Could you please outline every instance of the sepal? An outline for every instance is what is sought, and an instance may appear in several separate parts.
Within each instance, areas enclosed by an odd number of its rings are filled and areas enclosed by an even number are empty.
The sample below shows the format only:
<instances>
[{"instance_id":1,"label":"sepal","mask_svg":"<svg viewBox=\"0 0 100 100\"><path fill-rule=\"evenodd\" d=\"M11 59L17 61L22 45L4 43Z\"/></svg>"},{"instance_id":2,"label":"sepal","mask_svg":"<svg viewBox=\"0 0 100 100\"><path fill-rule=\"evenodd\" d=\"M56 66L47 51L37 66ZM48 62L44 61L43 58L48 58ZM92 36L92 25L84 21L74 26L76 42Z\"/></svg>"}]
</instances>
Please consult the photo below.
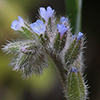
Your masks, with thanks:
<instances>
[{"instance_id":1,"label":"sepal","mask_svg":"<svg viewBox=\"0 0 100 100\"><path fill-rule=\"evenodd\" d=\"M66 39L66 35L65 33L61 39L59 32L56 36L54 44L54 47L55 51L60 52L62 51L65 45Z\"/></svg>"},{"instance_id":2,"label":"sepal","mask_svg":"<svg viewBox=\"0 0 100 100\"><path fill-rule=\"evenodd\" d=\"M81 41L76 42L78 41L77 40L73 40L73 41L69 47L67 51L66 49L65 56L65 60L66 66L69 66L70 64L74 64L73 63L77 58L81 50Z\"/></svg>"},{"instance_id":3,"label":"sepal","mask_svg":"<svg viewBox=\"0 0 100 100\"><path fill-rule=\"evenodd\" d=\"M68 84L67 89L67 99L70 100L86 100L85 94L86 92L84 81L81 74L75 67L71 67L70 71L68 75L67 84Z\"/></svg>"},{"instance_id":4,"label":"sepal","mask_svg":"<svg viewBox=\"0 0 100 100\"><path fill-rule=\"evenodd\" d=\"M25 27L22 27L22 30L24 31L19 31L23 37L27 38L28 39L34 39L36 35L31 32L31 30Z\"/></svg>"}]
</instances>

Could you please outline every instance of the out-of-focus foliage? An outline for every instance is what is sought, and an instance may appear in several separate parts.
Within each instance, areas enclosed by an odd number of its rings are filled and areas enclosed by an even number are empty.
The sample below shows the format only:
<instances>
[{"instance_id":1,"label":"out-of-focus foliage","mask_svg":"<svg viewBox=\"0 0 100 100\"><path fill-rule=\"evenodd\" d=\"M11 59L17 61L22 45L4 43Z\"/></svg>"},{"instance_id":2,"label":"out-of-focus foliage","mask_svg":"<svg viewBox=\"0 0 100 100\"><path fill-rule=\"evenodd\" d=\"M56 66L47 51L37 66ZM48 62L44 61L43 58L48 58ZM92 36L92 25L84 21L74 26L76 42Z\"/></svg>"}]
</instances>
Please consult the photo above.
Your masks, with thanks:
<instances>
[{"instance_id":1,"label":"out-of-focus foliage","mask_svg":"<svg viewBox=\"0 0 100 100\"><path fill-rule=\"evenodd\" d=\"M81 32L80 28L81 30L81 16L82 12L81 14L82 8L82 0L65 0L66 8L67 14L70 20L72 28L73 34L77 34L80 30Z\"/></svg>"}]
</instances>

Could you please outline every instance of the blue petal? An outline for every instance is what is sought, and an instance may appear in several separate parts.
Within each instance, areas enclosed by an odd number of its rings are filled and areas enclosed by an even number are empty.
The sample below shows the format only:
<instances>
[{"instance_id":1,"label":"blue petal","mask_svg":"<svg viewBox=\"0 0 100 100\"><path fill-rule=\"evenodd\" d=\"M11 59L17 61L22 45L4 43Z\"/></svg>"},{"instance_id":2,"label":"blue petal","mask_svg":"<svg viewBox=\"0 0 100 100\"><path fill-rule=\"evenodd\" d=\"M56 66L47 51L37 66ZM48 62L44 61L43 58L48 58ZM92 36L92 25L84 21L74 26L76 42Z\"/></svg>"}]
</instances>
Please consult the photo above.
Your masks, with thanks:
<instances>
[{"instance_id":1,"label":"blue petal","mask_svg":"<svg viewBox=\"0 0 100 100\"><path fill-rule=\"evenodd\" d=\"M62 17L60 19L60 23L64 25L67 25L68 21L68 18Z\"/></svg>"},{"instance_id":2,"label":"blue petal","mask_svg":"<svg viewBox=\"0 0 100 100\"><path fill-rule=\"evenodd\" d=\"M19 21L18 20L14 20L11 25L11 28L15 30L18 30Z\"/></svg>"},{"instance_id":3,"label":"blue petal","mask_svg":"<svg viewBox=\"0 0 100 100\"><path fill-rule=\"evenodd\" d=\"M77 37L77 41L78 41L83 37L83 33L81 32L79 32Z\"/></svg>"},{"instance_id":4,"label":"blue petal","mask_svg":"<svg viewBox=\"0 0 100 100\"><path fill-rule=\"evenodd\" d=\"M71 67L71 72L73 72L77 73L77 69L75 67Z\"/></svg>"},{"instance_id":5,"label":"blue petal","mask_svg":"<svg viewBox=\"0 0 100 100\"><path fill-rule=\"evenodd\" d=\"M19 16L18 17L18 18L20 22L24 22L23 18Z\"/></svg>"},{"instance_id":6,"label":"blue petal","mask_svg":"<svg viewBox=\"0 0 100 100\"><path fill-rule=\"evenodd\" d=\"M43 34L45 32L46 28L43 22L44 21L38 20L37 21L31 24L30 25L30 26L35 33L39 34Z\"/></svg>"},{"instance_id":7,"label":"blue petal","mask_svg":"<svg viewBox=\"0 0 100 100\"><path fill-rule=\"evenodd\" d=\"M66 25L61 24L61 25L57 24L57 27L58 31L61 35L61 36L69 29L64 26Z\"/></svg>"},{"instance_id":8,"label":"blue petal","mask_svg":"<svg viewBox=\"0 0 100 100\"><path fill-rule=\"evenodd\" d=\"M40 7L40 15L43 19L44 18L45 21L48 22L49 17L45 8L44 7Z\"/></svg>"},{"instance_id":9,"label":"blue petal","mask_svg":"<svg viewBox=\"0 0 100 100\"><path fill-rule=\"evenodd\" d=\"M47 10L49 17L52 17L54 12L54 10L51 10L53 9L49 6L48 5Z\"/></svg>"},{"instance_id":10,"label":"blue petal","mask_svg":"<svg viewBox=\"0 0 100 100\"><path fill-rule=\"evenodd\" d=\"M44 25L43 21L39 20L36 21L36 23L40 26L38 27L43 27Z\"/></svg>"},{"instance_id":11,"label":"blue petal","mask_svg":"<svg viewBox=\"0 0 100 100\"><path fill-rule=\"evenodd\" d=\"M24 19L23 21L22 17L18 16L19 22L18 20L14 20L11 25L11 28L15 30L21 30L21 27L24 26Z\"/></svg>"},{"instance_id":12,"label":"blue petal","mask_svg":"<svg viewBox=\"0 0 100 100\"><path fill-rule=\"evenodd\" d=\"M54 10L51 10L53 9L49 6L48 5L47 10L43 7L40 7L40 12L39 12L41 17L46 21L46 24L48 22L49 18L53 16Z\"/></svg>"},{"instance_id":13,"label":"blue petal","mask_svg":"<svg viewBox=\"0 0 100 100\"><path fill-rule=\"evenodd\" d=\"M65 20L65 17L61 17L60 19L60 23L64 22L62 21Z\"/></svg>"},{"instance_id":14,"label":"blue petal","mask_svg":"<svg viewBox=\"0 0 100 100\"><path fill-rule=\"evenodd\" d=\"M46 12L45 8L44 7L40 7L40 13L39 11L40 15L40 16L44 18L44 16Z\"/></svg>"},{"instance_id":15,"label":"blue petal","mask_svg":"<svg viewBox=\"0 0 100 100\"><path fill-rule=\"evenodd\" d=\"M43 28L39 30L38 33L39 34L43 33L47 30L44 28Z\"/></svg>"},{"instance_id":16,"label":"blue petal","mask_svg":"<svg viewBox=\"0 0 100 100\"><path fill-rule=\"evenodd\" d=\"M38 30L37 32L38 29L36 28L38 27L36 23L32 23L31 25L30 23L30 26L34 32L38 34Z\"/></svg>"}]
</instances>

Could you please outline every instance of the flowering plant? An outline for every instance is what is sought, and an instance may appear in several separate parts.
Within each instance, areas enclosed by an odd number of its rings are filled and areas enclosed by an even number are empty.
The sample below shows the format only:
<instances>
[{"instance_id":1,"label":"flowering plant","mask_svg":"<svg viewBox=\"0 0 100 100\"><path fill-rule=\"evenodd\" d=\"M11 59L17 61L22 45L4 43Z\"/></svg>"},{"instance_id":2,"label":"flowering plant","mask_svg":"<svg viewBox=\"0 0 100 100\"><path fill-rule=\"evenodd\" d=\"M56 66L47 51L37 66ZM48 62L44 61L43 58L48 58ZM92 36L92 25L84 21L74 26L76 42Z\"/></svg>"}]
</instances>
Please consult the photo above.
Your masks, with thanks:
<instances>
[{"instance_id":1,"label":"flowering plant","mask_svg":"<svg viewBox=\"0 0 100 100\"><path fill-rule=\"evenodd\" d=\"M50 60L51 59L55 64L57 68L59 75L61 79L62 84L64 88L64 92L66 100L86 100L87 96L87 86L85 83L83 75L83 66L84 68L83 59L83 50L85 42L85 38L82 32L80 32L74 35L72 34L70 25L69 20L67 17L61 17L59 22L56 19L55 12L56 11L49 6L48 6L46 10L44 7L40 7L39 11L40 17L36 22L30 24L25 21L19 16L18 15L19 22L18 20L14 20L12 23L11 28L16 31L20 34L22 35L23 39L19 41L13 41L8 43L2 48L5 52L13 54L14 57L13 58L10 64L13 68L13 70L19 70L23 73L24 77L27 77L32 74L36 75L40 75L44 69L48 67L48 63Z\"/></svg>"}]
</instances>

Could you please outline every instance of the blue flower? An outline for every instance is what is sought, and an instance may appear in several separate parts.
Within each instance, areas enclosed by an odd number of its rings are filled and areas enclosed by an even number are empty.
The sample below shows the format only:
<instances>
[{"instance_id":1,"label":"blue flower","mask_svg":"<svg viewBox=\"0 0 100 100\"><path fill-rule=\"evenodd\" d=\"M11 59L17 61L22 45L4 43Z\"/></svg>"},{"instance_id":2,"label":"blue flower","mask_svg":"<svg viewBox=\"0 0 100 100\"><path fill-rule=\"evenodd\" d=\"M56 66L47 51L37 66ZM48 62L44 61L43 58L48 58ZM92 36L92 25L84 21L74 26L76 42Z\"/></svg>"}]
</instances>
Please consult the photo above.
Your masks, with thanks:
<instances>
[{"instance_id":1,"label":"blue flower","mask_svg":"<svg viewBox=\"0 0 100 100\"><path fill-rule=\"evenodd\" d=\"M39 34L39 35L44 33L46 31L46 27L43 22L44 21L38 20L37 21L31 24L30 25L30 26L35 33Z\"/></svg>"},{"instance_id":2,"label":"blue flower","mask_svg":"<svg viewBox=\"0 0 100 100\"><path fill-rule=\"evenodd\" d=\"M64 25L67 25L68 23L68 18L62 17L60 19L60 23Z\"/></svg>"},{"instance_id":3,"label":"blue flower","mask_svg":"<svg viewBox=\"0 0 100 100\"><path fill-rule=\"evenodd\" d=\"M24 19L23 21L22 17L18 16L19 22L18 20L14 20L11 25L11 28L15 30L21 30L21 27L24 26Z\"/></svg>"},{"instance_id":4,"label":"blue flower","mask_svg":"<svg viewBox=\"0 0 100 100\"><path fill-rule=\"evenodd\" d=\"M83 36L83 33L81 32L80 31L76 37L76 35L72 35L72 38L78 42Z\"/></svg>"},{"instance_id":5,"label":"blue flower","mask_svg":"<svg viewBox=\"0 0 100 100\"><path fill-rule=\"evenodd\" d=\"M49 18L53 16L54 10L51 10L53 9L49 6L48 5L47 10L43 7L40 7L40 11L39 12L41 17L47 22L48 22Z\"/></svg>"},{"instance_id":6,"label":"blue flower","mask_svg":"<svg viewBox=\"0 0 100 100\"><path fill-rule=\"evenodd\" d=\"M67 31L69 27L64 26L66 25L60 24L62 25L57 24L57 28L59 33L60 33L61 37L63 36L66 31Z\"/></svg>"},{"instance_id":7,"label":"blue flower","mask_svg":"<svg viewBox=\"0 0 100 100\"><path fill-rule=\"evenodd\" d=\"M83 37L83 33L81 32L79 32L77 37L77 41L78 41Z\"/></svg>"},{"instance_id":8,"label":"blue flower","mask_svg":"<svg viewBox=\"0 0 100 100\"><path fill-rule=\"evenodd\" d=\"M75 67L71 67L71 72L73 72L77 73L77 69Z\"/></svg>"}]
</instances>

